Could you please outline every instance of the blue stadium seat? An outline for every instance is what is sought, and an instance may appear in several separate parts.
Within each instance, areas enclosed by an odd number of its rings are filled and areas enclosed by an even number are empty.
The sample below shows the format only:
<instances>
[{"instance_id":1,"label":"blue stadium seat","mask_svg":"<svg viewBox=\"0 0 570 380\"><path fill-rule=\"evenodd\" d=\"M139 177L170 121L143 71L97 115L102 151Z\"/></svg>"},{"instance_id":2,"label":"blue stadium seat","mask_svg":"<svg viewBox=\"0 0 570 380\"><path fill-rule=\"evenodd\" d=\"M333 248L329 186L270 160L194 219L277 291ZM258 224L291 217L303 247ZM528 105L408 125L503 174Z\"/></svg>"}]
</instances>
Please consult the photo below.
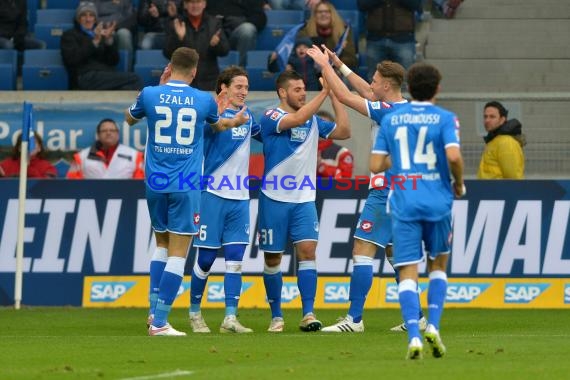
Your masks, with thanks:
<instances>
[{"instance_id":1,"label":"blue stadium seat","mask_svg":"<svg viewBox=\"0 0 570 380\"><path fill-rule=\"evenodd\" d=\"M274 50L279 43L282 39L285 34L291 29L296 26L296 24L292 24L272 25L268 24L257 36L257 41L256 50Z\"/></svg>"},{"instance_id":2,"label":"blue stadium seat","mask_svg":"<svg viewBox=\"0 0 570 380\"><path fill-rule=\"evenodd\" d=\"M357 54L358 56L358 63L357 74L362 78L367 81L368 81L368 67L367 65L366 54L361 52Z\"/></svg>"},{"instance_id":3,"label":"blue stadium seat","mask_svg":"<svg viewBox=\"0 0 570 380\"><path fill-rule=\"evenodd\" d=\"M227 56L223 57L218 57L218 64L220 68L220 70L222 70L229 66L234 65L239 65L239 54L236 50L231 50Z\"/></svg>"},{"instance_id":4,"label":"blue stadium seat","mask_svg":"<svg viewBox=\"0 0 570 380\"><path fill-rule=\"evenodd\" d=\"M118 71L125 72L129 72L130 70L130 55L128 50L124 49L120 50L119 51L119 62L116 67Z\"/></svg>"},{"instance_id":5,"label":"blue stadium seat","mask_svg":"<svg viewBox=\"0 0 570 380\"><path fill-rule=\"evenodd\" d=\"M65 30L73 28L73 22L75 15L75 9L39 9L37 15L37 22L35 26L35 37L46 42L47 48L50 49L58 49L60 46L60 40L61 36Z\"/></svg>"},{"instance_id":6,"label":"blue stadium seat","mask_svg":"<svg viewBox=\"0 0 570 380\"><path fill-rule=\"evenodd\" d=\"M329 0L330 3L338 10L358 10L357 3L355 0Z\"/></svg>"},{"instance_id":7,"label":"blue stadium seat","mask_svg":"<svg viewBox=\"0 0 570 380\"><path fill-rule=\"evenodd\" d=\"M135 54L135 59L134 72L139 75L142 80L143 80L144 86L149 86L158 85L164 67L168 64L168 60L164 56L161 50L137 50Z\"/></svg>"},{"instance_id":8,"label":"blue stadium seat","mask_svg":"<svg viewBox=\"0 0 570 380\"><path fill-rule=\"evenodd\" d=\"M60 50L56 49L47 49L43 50L24 50L24 63L22 68L23 90L68 90L68 75L63 63Z\"/></svg>"},{"instance_id":9,"label":"blue stadium seat","mask_svg":"<svg viewBox=\"0 0 570 380\"><path fill-rule=\"evenodd\" d=\"M34 32L34 27L36 23L37 17L37 13L39 6L39 0L27 0L27 8L28 28L30 32Z\"/></svg>"},{"instance_id":10,"label":"blue stadium seat","mask_svg":"<svg viewBox=\"0 0 570 380\"><path fill-rule=\"evenodd\" d=\"M79 3L79 0L45 0L46 4L45 8L48 9L76 9Z\"/></svg>"},{"instance_id":11,"label":"blue stadium seat","mask_svg":"<svg viewBox=\"0 0 570 380\"><path fill-rule=\"evenodd\" d=\"M72 22L67 24L36 24L35 29L35 37L40 40L45 41L47 49L59 49L62 34L67 30L73 28Z\"/></svg>"},{"instance_id":12,"label":"blue stadium seat","mask_svg":"<svg viewBox=\"0 0 570 380\"><path fill-rule=\"evenodd\" d=\"M66 24L73 23L75 16L75 9L39 9L37 13L37 24Z\"/></svg>"},{"instance_id":13,"label":"blue stadium seat","mask_svg":"<svg viewBox=\"0 0 570 380\"><path fill-rule=\"evenodd\" d=\"M0 90L16 90L17 65L17 51L12 49L0 49Z\"/></svg>"},{"instance_id":14,"label":"blue stadium seat","mask_svg":"<svg viewBox=\"0 0 570 380\"><path fill-rule=\"evenodd\" d=\"M273 52L270 50L256 50L247 52L247 69L249 76L250 91L270 91L275 89L275 80L278 73L272 73L267 70L267 58Z\"/></svg>"},{"instance_id":15,"label":"blue stadium seat","mask_svg":"<svg viewBox=\"0 0 570 380\"><path fill-rule=\"evenodd\" d=\"M300 10L272 10L266 11L267 19L267 24L272 25L292 24L296 24L303 23L305 19L304 11Z\"/></svg>"}]
</instances>

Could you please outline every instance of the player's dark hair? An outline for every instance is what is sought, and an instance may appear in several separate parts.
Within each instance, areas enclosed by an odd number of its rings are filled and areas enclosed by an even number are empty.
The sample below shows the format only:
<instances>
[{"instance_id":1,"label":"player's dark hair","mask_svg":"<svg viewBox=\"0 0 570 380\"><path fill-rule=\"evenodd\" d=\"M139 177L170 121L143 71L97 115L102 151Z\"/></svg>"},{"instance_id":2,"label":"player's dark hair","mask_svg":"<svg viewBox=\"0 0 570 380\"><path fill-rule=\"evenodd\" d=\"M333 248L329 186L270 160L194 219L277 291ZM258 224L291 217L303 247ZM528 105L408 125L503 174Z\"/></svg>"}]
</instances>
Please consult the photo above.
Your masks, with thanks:
<instances>
[{"instance_id":1,"label":"player's dark hair","mask_svg":"<svg viewBox=\"0 0 570 380\"><path fill-rule=\"evenodd\" d=\"M438 87L442 77L439 71L434 65L421 62L412 65L408 71L407 75L408 89L414 100L424 101L432 99L436 95Z\"/></svg>"},{"instance_id":2,"label":"player's dark hair","mask_svg":"<svg viewBox=\"0 0 570 380\"><path fill-rule=\"evenodd\" d=\"M188 74L191 70L196 68L198 63L199 58L199 54L193 49L186 47L178 47L173 53L170 60L173 70Z\"/></svg>"},{"instance_id":3,"label":"player's dark hair","mask_svg":"<svg viewBox=\"0 0 570 380\"><path fill-rule=\"evenodd\" d=\"M399 63L387 60L385 60L377 64L376 70L382 77L388 79L392 83L392 87L396 89L400 89L404 81L405 75L405 70L403 66Z\"/></svg>"},{"instance_id":4,"label":"player's dark hair","mask_svg":"<svg viewBox=\"0 0 570 380\"><path fill-rule=\"evenodd\" d=\"M114 119L108 118L104 118L97 124L96 131L98 135L100 132L101 125L108 122L112 123L115 127L118 132L119 129L117 124Z\"/></svg>"},{"instance_id":5,"label":"player's dark hair","mask_svg":"<svg viewBox=\"0 0 570 380\"><path fill-rule=\"evenodd\" d=\"M238 66L232 65L223 70L218 77L216 87L216 94L219 94L221 91L221 85L224 84L228 87L230 86L234 78L238 76L244 76L248 79L248 74L246 70Z\"/></svg>"},{"instance_id":6,"label":"player's dark hair","mask_svg":"<svg viewBox=\"0 0 570 380\"><path fill-rule=\"evenodd\" d=\"M303 80L303 78L300 74L295 71L291 70L285 70L277 77L276 82L276 89L278 96L279 94L279 90L280 88L287 89L288 85L288 82L292 80Z\"/></svg>"},{"instance_id":7,"label":"player's dark hair","mask_svg":"<svg viewBox=\"0 0 570 380\"><path fill-rule=\"evenodd\" d=\"M491 101L487 103L486 103L484 107L484 109L486 109L490 107L495 108L499 111L499 116L507 118L508 116L508 111L500 102L496 101Z\"/></svg>"}]
</instances>

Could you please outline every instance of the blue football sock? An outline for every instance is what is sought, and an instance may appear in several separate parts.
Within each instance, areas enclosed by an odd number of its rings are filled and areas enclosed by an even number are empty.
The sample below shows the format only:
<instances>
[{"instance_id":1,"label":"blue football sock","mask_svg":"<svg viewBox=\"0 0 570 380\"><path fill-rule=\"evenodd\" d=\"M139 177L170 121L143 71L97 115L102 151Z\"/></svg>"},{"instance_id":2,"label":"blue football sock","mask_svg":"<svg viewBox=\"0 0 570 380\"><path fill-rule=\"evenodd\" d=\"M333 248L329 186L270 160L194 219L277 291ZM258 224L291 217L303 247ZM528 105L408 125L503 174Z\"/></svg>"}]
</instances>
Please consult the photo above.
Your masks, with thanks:
<instances>
[{"instance_id":1,"label":"blue football sock","mask_svg":"<svg viewBox=\"0 0 570 380\"><path fill-rule=\"evenodd\" d=\"M265 265L263 276L264 283L266 291L267 299L271 310L272 318L279 317L283 316L281 308L281 295L283 284L282 273L279 266L273 267L269 267Z\"/></svg>"},{"instance_id":2,"label":"blue football sock","mask_svg":"<svg viewBox=\"0 0 570 380\"><path fill-rule=\"evenodd\" d=\"M353 271L351 275L349 296L350 304L348 315L352 317L354 322L357 323L361 321L365 302L368 293L371 287L373 279L373 259L369 257L360 255L355 255L353 259L354 264L353 267Z\"/></svg>"},{"instance_id":3,"label":"blue football sock","mask_svg":"<svg viewBox=\"0 0 570 380\"><path fill-rule=\"evenodd\" d=\"M201 307L201 302L207 282L210 269L217 255L217 249L197 248L197 259L192 271L191 279L190 304L190 312L195 313L199 312Z\"/></svg>"},{"instance_id":4,"label":"blue football sock","mask_svg":"<svg viewBox=\"0 0 570 380\"><path fill-rule=\"evenodd\" d=\"M437 270L438 271L432 271L429 275L430 279L428 293L428 310L429 316L428 320L435 328L439 330L440 322L443 312L447 286L447 276L445 272Z\"/></svg>"},{"instance_id":5,"label":"blue football sock","mask_svg":"<svg viewBox=\"0 0 570 380\"><path fill-rule=\"evenodd\" d=\"M226 306L225 315L227 316L232 315L236 315L242 286L242 273L241 275L242 262L246 247L246 244L229 244L224 247L224 252L226 268L224 279L225 305Z\"/></svg>"},{"instance_id":6,"label":"blue football sock","mask_svg":"<svg viewBox=\"0 0 570 380\"><path fill-rule=\"evenodd\" d=\"M153 324L156 327L162 327L166 325L168 316L173 303L175 299L183 279L184 268L186 259L181 257L173 256L169 257L160 282L158 298Z\"/></svg>"},{"instance_id":7,"label":"blue football sock","mask_svg":"<svg viewBox=\"0 0 570 380\"><path fill-rule=\"evenodd\" d=\"M316 262L314 261L301 261L299 262L297 278L297 285L301 296L303 316L309 313L314 313L314 306L317 284L317 279Z\"/></svg>"},{"instance_id":8,"label":"blue football sock","mask_svg":"<svg viewBox=\"0 0 570 380\"><path fill-rule=\"evenodd\" d=\"M157 247L153 253L150 264L150 283L149 300L150 306L149 311L149 315L154 314L158 298L159 288L161 278L168 258L167 249L162 247Z\"/></svg>"},{"instance_id":9,"label":"blue football sock","mask_svg":"<svg viewBox=\"0 0 570 380\"><path fill-rule=\"evenodd\" d=\"M407 328L409 340L416 337L421 339L420 334L418 321L419 309L420 309L419 300L417 294L417 284L414 280L406 279L399 283L398 290L402 316Z\"/></svg>"},{"instance_id":10,"label":"blue football sock","mask_svg":"<svg viewBox=\"0 0 570 380\"><path fill-rule=\"evenodd\" d=\"M224 276L224 288L225 296L226 316L231 315L236 315L241 290L242 282L242 278L241 273L236 273L228 272L227 268L228 264L226 262L226 272ZM240 265L241 268L241 262Z\"/></svg>"}]
</instances>

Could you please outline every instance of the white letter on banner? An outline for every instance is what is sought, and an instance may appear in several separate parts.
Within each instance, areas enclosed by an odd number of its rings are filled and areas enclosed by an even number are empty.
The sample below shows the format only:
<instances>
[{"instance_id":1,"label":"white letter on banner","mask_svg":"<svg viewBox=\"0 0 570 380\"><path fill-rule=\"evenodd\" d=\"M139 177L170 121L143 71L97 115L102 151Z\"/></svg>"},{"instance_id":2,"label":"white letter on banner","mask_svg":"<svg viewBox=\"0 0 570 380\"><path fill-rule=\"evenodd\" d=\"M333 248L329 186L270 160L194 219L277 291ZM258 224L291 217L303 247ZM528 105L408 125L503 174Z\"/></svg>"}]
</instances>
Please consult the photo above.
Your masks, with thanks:
<instances>
[{"instance_id":1,"label":"white letter on banner","mask_svg":"<svg viewBox=\"0 0 570 380\"><path fill-rule=\"evenodd\" d=\"M453 224L453 242L451 260L451 273L456 274L466 274L470 273L480 240L481 245L477 270L477 274L491 274L493 269L494 259L496 254L505 201L480 201L468 241L467 240L467 229L468 201L459 201L454 201L452 210Z\"/></svg>"},{"instance_id":2,"label":"white letter on banner","mask_svg":"<svg viewBox=\"0 0 570 380\"><path fill-rule=\"evenodd\" d=\"M350 237L351 228L336 228L337 218L339 214L354 214L358 203L358 199L324 199L321 212L319 231L319 242L317 246L316 255L317 266L319 273L344 272L347 270L348 258L335 258L331 257L332 247L333 243L337 242L342 243L347 243Z\"/></svg>"},{"instance_id":3,"label":"white letter on banner","mask_svg":"<svg viewBox=\"0 0 570 380\"><path fill-rule=\"evenodd\" d=\"M65 259L59 257L61 247L61 243L65 222L66 214L74 212L76 199L46 199L43 208L43 213L49 214L48 219L44 243L42 251L42 257L33 260L33 264L32 271L37 273L42 272L63 273Z\"/></svg>"},{"instance_id":4,"label":"white letter on banner","mask_svg":"<svg viewBox=\"0 0 570 380\"><path fill-rule=\"evenodd\" d=\"M541 242L541 221L542 201L518 201L514 212L497 265L495 272L497 274L511 274L514 261L521 258L524 262L523 269L523 274L540 274ZM519 244L524 234L525 240L524 244Z\"/></svg>"},{"instance_id":5,"label":"white letter on banner","mask_svg":"<svg viewBox=\"0 0 570 380\"><path fill-rule=\"evenodd\" d=\"M570 260L566 260L562 259L564 243L568 234L568 222L570 211L570 201L555 201L551 219L550 228L546 250L542 274L553 274L568 275L570 272Z\"/></svg>"},{"instance_id":6,"label":"white letter on banner","mask_svg":"<svg viewBox=\"0 0 570 380\"><path fill-rule=\"evenodd\" d=\"M156 247L156 242L152 231L150 217L148 211L147 203L145 199L139 199L137 203L136 225L133 258L133 273L149 273L150 260L154 250Z\"/></svg>"},{"instance_id":7,"label":"white letter on banner","mask_svg":"<svg viewBox=\"0 0 570 380\"><path fill-rule=\"evenodd\" d=\"M108 199L102 229L100 230L96 207L94 199L82 199L79 203L74 234L69 258L67 271L70 273L78 273L82 271L83 263L87 248L88 240L90 244L94 272L99 273L108 273L110 268L122 201L121 199Z\"/></svg>"},{"instance_id":8,"label":"white letter on banner","mask_svg":"<svg viewBox=\"0 0 570 380\"><path fill-rule=\"evenodd\" d=\"M15 260L17 241L17 223L13 222L18 220L18 199L11 199L8 201L0 245L0 272L15 272L16 266L16 258ZM25 214L40 214L42 199L27 199L25 206ZM24 243L34 241L35 227L24 227ZM31 259L23 257L23 272L29 272L31 264ZM25 254L25 245L24 247L24 256Z\"/></svg>"}]
</instances>

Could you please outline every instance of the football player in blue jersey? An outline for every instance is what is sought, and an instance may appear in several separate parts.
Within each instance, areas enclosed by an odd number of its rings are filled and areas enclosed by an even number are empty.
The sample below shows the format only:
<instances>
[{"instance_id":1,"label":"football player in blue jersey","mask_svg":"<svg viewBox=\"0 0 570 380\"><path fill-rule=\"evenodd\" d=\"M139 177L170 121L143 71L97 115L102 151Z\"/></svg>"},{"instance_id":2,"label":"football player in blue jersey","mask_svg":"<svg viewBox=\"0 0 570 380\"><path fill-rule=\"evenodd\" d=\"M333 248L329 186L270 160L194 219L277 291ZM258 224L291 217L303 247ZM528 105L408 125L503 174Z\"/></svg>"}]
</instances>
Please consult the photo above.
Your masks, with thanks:
<instances>
[{"instance_id":1,"label":"football player in blue jersey","mask_svg":"<svg viewBox=\"0 0 570 380\"><path fill-rule=\"evenodd\" d=\"M260 125L255 123L253 115L248 111L249 119L246 123L226 131L218 133L206 129L204 136L204 186L201 202L201 210L209 210L201 216L200 232L194 245L197 249L197 259L193 268L191 286L190 324L194 333L206 333L210 331L200 311L201 301L210 271L219 250L223 246L226 270L224 275L225 317L220 327L221 333L249 333L253 330L242 325L236 318L242 283L241 272L243 256L249 241L250 221L248 184L243 182L248 176L251 137L258 136L260 132ZM245 101L249 91L248 74L243 68L236 66L229 66L218 76L216 92L222 103L228 104L227 108L221 110L221 116L232 119L245 105Z\"/></svg>"},{"instance_id":2,"label":"football player in blue jersey","mask_svg":"<svg viewBox=\"0 0 570 380\"><path fill-rule=\"evenodd\" d=\"M408 71L408 88L412 98L411 103L384 117L381 121L382 126L372 152L369 169L376 172L387 169L391 165L396 175L405 180L392 190L389 202L394 236L394 266L399 267L400 277L398 292L402 315L408 329L408 346L407 359L422 359L423 347L417 317L420 306L417 298L418 264L423 262L422 241L428 256L429 287L428 292L428 324L424 336L431 347L432 355L437 358L442 357L446 350L439 333L440 323L446 295L447 281L446 270L451 241L451 212L454 195L460 197L466 192L463 180L463 161L460 149L459 132L459 123L455 114L434 104L442 76L435 66L424 63L415 63ZM454 181L450 177L450 170Z\"/></svg>"},{"instance_id":3,"label":"football player in blue jersey","mask_svg":"<svg viewBox=\"0 0 570 380\"><path fill-rule=\"evenodd\" d=\"M392 235L391 220L386 210L387 199L391 184L392 174L389 170L383 173L372 173L370 191L356 227L352 254L353 262L349 295L350 305L347 315L339 319L335 324L323 328L322 332L364 332L364 323L362 318L365 301L373 281L373 260L379 247L384 249L388 261L392 264ZM406 71L400 64L389 61L380 62L370 84L346 67L334 53L323 47L327 55L323 54L318 48L313 48L309 54L313 54L317 63L324 65L323 75L331 85L331 89L338 97L340 101L372 119L372 142L377 134L379 122L383 116L408 103L400 93ZM339 69L359 95L350 92L328 63L329 59L333 65ZM405 323L394 328L398 330L405 329ZM420 321L426 322L420 310ZM398 272L396 268L396 278L398 281Z\"/></svg>"},{"instance_id":4,"label":"football player in blue jersey","mask_svg":"<svg viewBox=\"0 0 570 380\"><path fill-rule=\"evenodd\" d=\"M161 85L143 88L133 105L125 111L125 119L131 126L146 116L148 125L147 142L145 152L145 178L147 203L157 245L150 262L150 308L148 321L149 327L148 333L152 336L180 336L186 334L175 329L168 323L167 318L182 281L186 257L193 235L197 234L200 221L200 176L202 172L204 127L208 124L220 131L244 124L248 119L244 109L231 119L219 118L216 102L211 94L189 87L195 75L199 57L195 50L182 47L175 51L161 79Z\"/></svg>"},{"instance_id":5,"label":"football player in blue jersey","mask_svg":"<svg viewBox=\"0 0 570 380\"><path fill-rule=\"evenodd\" d=\"M302 76L293 71L283 71L276 80L276 87L280 102L278 108L267 110L261 121L261 130L265 162L264 177L259 197L259 246L264 252L265 263L263 277L272 317L268 332L283 332L284 322L281 309L282 275L280 266L282 257L289 237L293 243L298 261L297 284L301 296L303 317L299 326L302 331L318 331L322 325L316 318L314 311L314 304L317 282L316 259L315 255L318 236L318 221L315 203L316 189L316 171L318 138L346 139L350 137L350 126L347 112L342 104L331 94L325 80L322 89L315 98L306 103L306 91ZM328 96L330 96L337 124L322 119L314 115Z\"/></svg>"}]
</instances>

